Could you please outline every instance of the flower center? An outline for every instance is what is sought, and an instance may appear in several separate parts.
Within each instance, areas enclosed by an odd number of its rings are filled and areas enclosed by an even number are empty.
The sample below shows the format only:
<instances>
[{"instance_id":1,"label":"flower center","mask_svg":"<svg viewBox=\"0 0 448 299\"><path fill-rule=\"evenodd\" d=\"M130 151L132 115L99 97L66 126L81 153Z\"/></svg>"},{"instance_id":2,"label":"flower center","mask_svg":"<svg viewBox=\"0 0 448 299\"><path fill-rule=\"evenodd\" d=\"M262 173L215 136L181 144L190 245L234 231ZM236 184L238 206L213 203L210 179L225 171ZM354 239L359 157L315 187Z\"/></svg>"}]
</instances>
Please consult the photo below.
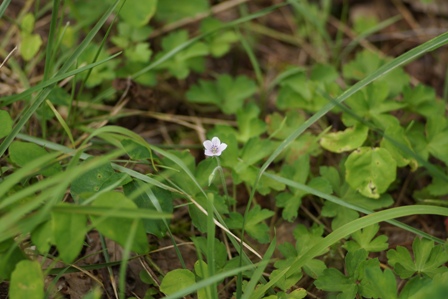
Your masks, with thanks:
<instances>
[{"instance_id":1,"label":"flower center","mask_svg":"<svg viewBox=\"0 0 448 299\"><path fill-rule=\"evenodd\" d=\"M210 151L214 154L218 153L219 149L218 146L214 145L212 145L210 149Z\"/></svg>"}]
</instances>

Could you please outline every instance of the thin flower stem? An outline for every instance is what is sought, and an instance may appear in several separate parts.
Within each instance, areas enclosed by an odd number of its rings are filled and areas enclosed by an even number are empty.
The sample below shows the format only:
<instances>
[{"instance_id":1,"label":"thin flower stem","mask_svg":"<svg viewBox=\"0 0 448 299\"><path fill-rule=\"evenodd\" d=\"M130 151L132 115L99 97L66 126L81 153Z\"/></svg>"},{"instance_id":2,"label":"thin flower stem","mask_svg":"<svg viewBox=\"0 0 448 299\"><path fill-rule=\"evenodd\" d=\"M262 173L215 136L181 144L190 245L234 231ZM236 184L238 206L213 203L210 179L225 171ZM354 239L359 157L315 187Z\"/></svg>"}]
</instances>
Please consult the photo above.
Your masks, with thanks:
<instances>
[{"instance_id":1,"label":"thin flower stem","mask_svg":"<svg viewBox=\"0 0 448 299\"><path fill-rule=\"evenodd\" d=\"M220 174L221 180L222 186L223 184L224 192L226 197L226 201L230 200L229 199L227 187L225 181L225 179L223 169L221 166L219 157L217 156L215 156L217 163Z\"/></svg>"}]
</instances>

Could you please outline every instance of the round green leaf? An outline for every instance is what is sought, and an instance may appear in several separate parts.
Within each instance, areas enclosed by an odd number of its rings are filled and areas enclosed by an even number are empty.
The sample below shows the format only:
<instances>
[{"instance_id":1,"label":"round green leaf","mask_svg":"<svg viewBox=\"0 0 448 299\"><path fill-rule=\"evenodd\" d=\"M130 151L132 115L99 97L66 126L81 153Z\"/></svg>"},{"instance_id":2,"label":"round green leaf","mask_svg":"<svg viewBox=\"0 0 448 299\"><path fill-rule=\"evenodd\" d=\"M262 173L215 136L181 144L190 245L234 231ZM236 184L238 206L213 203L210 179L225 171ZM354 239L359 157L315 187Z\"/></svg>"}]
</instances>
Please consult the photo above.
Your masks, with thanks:
<instances>
[{"instance_id":1,"label":"round green leaf","mask_svg":"<svg viewBox=\"0 0 448 299\"><path fill-rule=\"evenodd\" d=\"M379 148L361 147L350 154L345 163L346 171L346 180L352 188L358 191L363 195L370 198L379 198L381 193L385 192L389 186L396 178L396 170L397 164L387 149Z\"/></svg>"},{"instance_id":2,"label":"round green leaf","mask_svg":"<svg viewBox=\"0 0 448 299\"><path fill-rule=\"evenodd\" d=\"M48 154L45 149L33 143L14 141L9 148L9 154L11 161L21 167L25 167L28 163L38 158ZM58 163L54 163L39 172L45 176L50 176L61 171L61 165Z\"/></svg>"},{"instance_id":3,"label":"round green leaf","mask_svg":"<svg viewBox=\"0 0 448 299\"><path fill-rule=\"evenodd\" d=\"M177 269L166 273L168 274L164 277L160 286L160 291L167 295L172 294L178 291L186 288L194 284L195 284L195 275L190 271L186 269Z\"/></svg>"},{"instance_id":4,"label":"round green leaf","mask_svg":"<svg viewBox=\"0 0 448 299\"><path fill-rule=\"evenodd\" d=\"M122 8L119 14L122 19L127 23L131 25L136 27L140 27L146 25L155 13L157 4L157 0L148 0L144 1L138 0L127 0L125 4Z\"/></svg>"},{"instance_id":5,"label":"round green leaf","mask_svg":"<svg viewBox=\"0 0 448 299\"><path fill-rule=\"evenodd\" d=\"M0 138L2 138L6 136L11 132L12 128L13 121L8 112L4 110L0 110L0 125L1 123L0 130Z\"/></svg>"},{"instance_id":6,"label":"round green leaf","mask_svg":"<svg viewBox=\"0 0 448 299\"><path fill-rule=\"evenodd\" d=\"M14 271L11 276L11 281L9 293L9 298L13 299L32 298L37 299L44 298L44 279L40 265L37 261L24 260L18 263Z\"/></svg>"}]
</instances>

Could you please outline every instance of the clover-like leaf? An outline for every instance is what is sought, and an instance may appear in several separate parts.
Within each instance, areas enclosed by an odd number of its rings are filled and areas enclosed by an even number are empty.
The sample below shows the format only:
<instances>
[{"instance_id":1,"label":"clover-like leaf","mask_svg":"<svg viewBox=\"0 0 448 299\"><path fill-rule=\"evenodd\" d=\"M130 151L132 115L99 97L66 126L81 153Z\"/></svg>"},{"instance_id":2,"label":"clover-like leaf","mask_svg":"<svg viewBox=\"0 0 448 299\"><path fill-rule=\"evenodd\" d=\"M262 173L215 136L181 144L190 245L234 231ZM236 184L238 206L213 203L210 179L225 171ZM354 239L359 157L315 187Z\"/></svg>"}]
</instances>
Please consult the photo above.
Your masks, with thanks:
<instances>
[{"instance_id":1,"label":"clover-like leaf","mask_svg":"<svg viewBox=\"0 0 448 299\"><path fill-rule=\"evenodd\" d=\"M414 273L425 274L432 278L435 274L447 271L444 263L448 262L448 248L444 245L434 245L434 242L430 240L415 238L412 246L414 254L414 261L406 248L398 245L396 249L392 249L387 252L388 263L393 266L398 275L403 279L411 277Z\"/></svg>"},{"instance_id":2,"label":"clover-like leaf","mask_svg":"<svg viewBox=\"0 0 448 299\"><path fill-rule=\"evenodd\" d=\"M361 248L369 252L379 252L384 250L388 248L387 237L388 236L382 235L375 237L379 229L379 224L375 224L369 226L354 233L351 236L353 240L347 241L344 247L350 252L356 251Z\"/></svg>"},{"instance_id":3,"label":"clover-like leaf","mask_svg":"<svg viewBox=\"0 0 448 299\"><path fill-rule=\"evenodd\" d=\"M250 97L256 92L257 88L254 81L244 76L240 76L233 78L228 75L220 75L215 82L200 80L198 85L193 85L187 93L187 98L191 103L213 104L219 107L225 114L234 114L243 107L244 101Z\"/></svg>"}]
</instances>

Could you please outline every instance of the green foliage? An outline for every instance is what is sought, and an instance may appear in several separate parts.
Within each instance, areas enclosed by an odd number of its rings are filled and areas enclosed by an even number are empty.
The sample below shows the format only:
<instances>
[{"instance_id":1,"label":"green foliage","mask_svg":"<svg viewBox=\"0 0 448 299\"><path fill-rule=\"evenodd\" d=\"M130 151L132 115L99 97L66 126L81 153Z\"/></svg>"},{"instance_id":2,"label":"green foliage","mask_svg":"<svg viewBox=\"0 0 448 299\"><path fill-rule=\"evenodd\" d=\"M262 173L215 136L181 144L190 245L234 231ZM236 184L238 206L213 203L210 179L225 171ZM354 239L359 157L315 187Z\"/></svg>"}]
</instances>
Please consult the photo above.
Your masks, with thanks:
<instances>
[{"instance_id":1,"label":"green foliage","mask_svg":"<svg viewBox=\"0 0 448 299\"><path fill-rule=\"evenodd\" d=\"M387 254L389 264L393 267L395 271L402 279L406 279L416 274L420 275L424 274L432 278L436 274L446 272L446 268L444 265L448 260L448 251L446 245L434 245L434 242L430 240L415 238L412 247L414 255L414 259L412 259L408 250L401 246L397 246L397 248L389 250Z\"/></svg>"},{"instance_id":2,"label":"green foliage","mask_svg":"<svg viewBox=\"0 0 448 299\"><path fill-rule=\"evenodd\" d=\"M352 188L358 191L364 196L372 198L379 198L380 194L384 193L396 177L396 162L387 150L380 148L374 148L362 147L351 153L345 162L346 174L346 180Z\"/></svg>"},{"instance_id":3,"label":"green foliage","mask_svg":"<svg viewBox=\"0 0 448 299\"><path fill-rule=\"evenodd\" d=\"M0 139L6 136L10 133L12 129L13 121L11 117L7 111L1 110L0 111L0 122L2 125L0 128Z\"/></svg>"},{"instance_id":4,"label":"green foliage","mask_svg":"<svg viewBox=\"0 0 448 299\"><path fill-rule=\"evenodd\" d=\"M89 1L65 1L65 10L51 11L50 35L42 39L37 33L50 7L37 5L33 13L21 12L14 29L18 32L21 61L12 55L4 66L23 93L0 98L0 138L5 138L0 145L0 280L9 280L11 298L41 298L55 295L43 284L47 275L59 277L77 269L90 272L89 265L71 264L86 260L84 238L91 229L122 246L117 293L121 299L128 295L126 279L131 250L148 262L149 243L157 252L169 236L182 269L169 266L152 273L141 270L140 279L151 286L144 298L179 298L194 293L197 298L217 298L228 291L236 298L305 298L308 292L296 286L313 280L315 287L336 298L446 298L448 246L435 237L393 219L400 217L426 213L448 217L448 209L431 205L389 208L405 192L426 203L447 204L448 126L445 103L437 98L436 91L421 84L410 87L410 77L401 69L405 63L448 43L448 34L441 35L393 60L362 49L351 62L339 57L342 34L336 33L336 41L326 31L332 1L287 1L254 13L241 6L235 20L230 22L222 12L208 18L224 7L216 1L201 0L125 1ZM266 64L259 43L272 37L282 42L301 42L308 57L299 68L287 62ZM144 138L114 122L130 115L151 116L160 120L154 131L160 136ZM279 34L257 19L285 4L290 5L293 34ZM415 238L411 251L401 246L391 249L379 223L386 221L425 238ZM201 141L217 136L228 145L222 156L204 159ZM362 37L381 26L380 20L358 19L352 26ZM140 89L140 83L160 93L148 112L133 100L146 97L147 88ZM199 261L184 260L184 241L192 239ZM369 254L386 252L390 270ZM161 136L173 145L146 144L145 139L158 144ZM169 96L179 107L159 104ZM106 263L94 267L113 267L103 247ZM100 298L100 291L95 289L85 298ZM245 52L230 49L241 40ZM298 220L300 224L292 230L287 222ZM0 4L0 15L4 13L9 1ZM116 110L108 106L108 101L118 101ZM120 85L125 79L128 84L122 95ZM71 20L73 25L65 25L58 18ZM161 123L167 121L177 123L172 128ZM46 56L39 53L45 41ZM261 244L271 243L265 253ZM275 249L282 255L272 259ZM108 120L110 127L96 121ZM398 294L397 276L402 280ZM275 238L285 240L278 247ZM177 145L189 147L176 151ZM177 218L167 219L172 212ZM417 173L406 178L409 171ZM55 264L45 262L49 257Z\"/></svg>"},{"instance_id":5,"label":"green foliage","mask_svg":"<svg viewBox=\"0 0 448 299\"><path fill-rule=\"evenodd\" d=\"M10 298L14 299L25 298L32 298L41 299L45 298L44 293L44 275L43 275L40 263L36 261L25 260L18 263L11 277L11 282L9 292Z\"/></svg>"},{"instance_id":6,"label":"green foliage","mask_svg":"<svg viewBox=\"0 0 448 299\"><path fill-rule=\"evenodd\" d=\"M225 221L229 228L234 229L242 229L244 224L245 229L248 234L259 241L261 243L265 243L269 242L269 228L264 221L265 220L273 216L274 212L266 209L262 209L259 205L255 205L245 216L244 221L242 215L238 213L232 212L229 214L229 218Z\"/></svg>"},{"instance_id":7,"label":"green foliage","mask_svg":"<svg viewBox=\"0 0 448 299\"><path fill-rule=\"evenodd\" d=\"M225 114L234 114L243 107L244 101L253 95L256 91L256 87L255 82L245 76L237 76L235 79L228 75L220 75L215 82L200 80L198 85L193 85L186 94L188 100L193 103L208 104L212 104L218 106Z\"/></svg>"},{"instance_id":8,"label":"green foliage","mask_svg":"<svg viewBox=\"0 0 448 299\"><path fill-rule=\"evenodd\" d=\"M42 157L49 153L43 148L36 145L36 144L18 141L14 141L9 148L9 153L11 161L22 168L32 161L40 157ZM40 173L45 176L50 176L56 174L61 171L61 165L57 162L51 164L44 168L39 170L39 174Z\"/></svg>"},{"instance_id":9,"label":"green foliage","mask_svg":"<svg viewBox=\"0 0 448 299\"><path fill-rule=\"evenodd\" d=\"M42 44L42 38L37 34L33 34L34 29L35 19L32 14L28 13L23 17L21 25L21 44L20 49L21 55L24 60L28 61L35 57L40 48Z\"/></svg>"}]
</instances>

